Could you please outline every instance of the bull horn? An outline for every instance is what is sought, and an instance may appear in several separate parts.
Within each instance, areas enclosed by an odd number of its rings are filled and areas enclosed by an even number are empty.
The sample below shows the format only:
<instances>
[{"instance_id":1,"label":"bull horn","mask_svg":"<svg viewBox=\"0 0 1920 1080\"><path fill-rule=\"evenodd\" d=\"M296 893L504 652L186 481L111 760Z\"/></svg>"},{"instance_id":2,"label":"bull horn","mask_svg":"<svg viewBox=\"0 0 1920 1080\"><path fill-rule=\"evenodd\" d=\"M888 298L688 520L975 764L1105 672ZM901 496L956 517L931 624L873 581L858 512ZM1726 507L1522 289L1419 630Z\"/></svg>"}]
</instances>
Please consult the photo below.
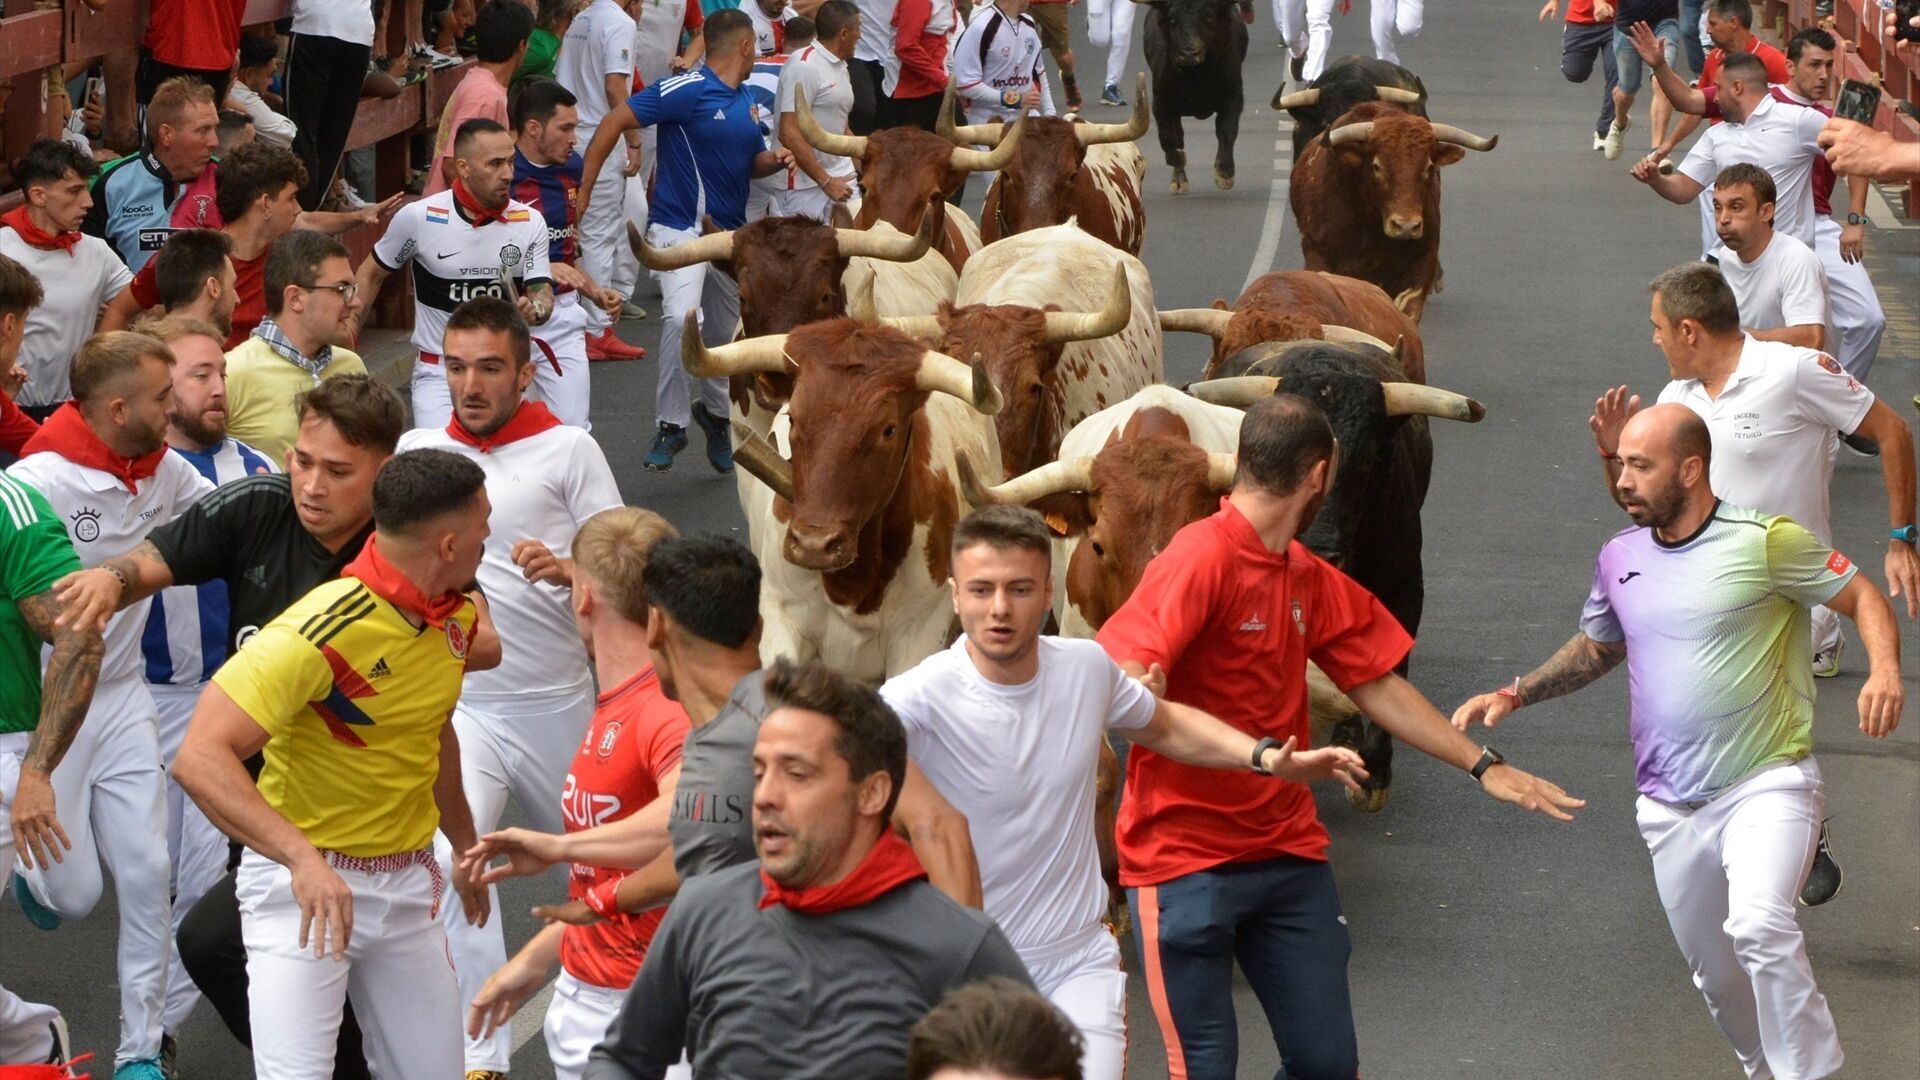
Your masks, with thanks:
<instances>
[{"instance_id":1,"label":"bull horn","mask_svg":"<svg viewBox=\"0 0 1920 1080\"><path fill-rule=\"evenodd\" d=\"M1158 313L1159 326L1163 332L1189 332L1206 334L1217 341L1224 336L1233 312L1214 308L1164 309Z\"/></svg>"},{"instance_id":2,"label":"bull horn","mask_svg":"<svg viewBox=\"0 0 1920 1080\"><path fill-rule=\"evenodd\" d=\"M1089 312L1045 312L1044 340L1050 344L1098 339L1118 333L1128 325L1133 310L1130 284L1124 264L1116 264L1113 288L1103 310Z\"/></svg>"},{"instance_id":3,"label":"bull horn","mask_svg":"<svg viewBox=\"0 0 1920 1080\"><path fill-rule=\"evenodd\" d=\"M1150 108L1146 73L1142 72L1137 75L1135 96L1133 102L1133 111L1129 121L1123 124L1093 123L1073 125L1074 136L1082 147L1110 143L1120 143L1136 141L1146 133L1150 122Z\"/></svg>"},{"instance_id":4,"label":"bull horn","mask_svg":"<svg viewBox=\"0 0 1920 1080\"><path fill-rule=\"evenodd\" d=\"M921 222L915 234L907 235L894 230L883 232L871 230L835 228L837 250L842 258L866 257L891 262L913 262L925 255L930 248L940 228L944 227L944 214L937 205L930 205L923 213Z\"/></svg>"},{"instance_id":5,"label":"bull horn","mask_svg":"<svg viewBox=\"0 0 1920 1080\"><path fill-rule=\"evenodd\" d=\"M1455 126L1444 124L1431 124L1435 142L1449 143L1477 151L1491 151L1497 146L1499 136L1482 137Z\"/></svg>"},{"instance_id":6,"label":"bull horn","mask_svg":"<svg viewBox=\"0 0 1920 1080\"><path fill-rule=\"evenodd\" d=\"M1051 495L1069 492L1089 491L1092 485L1091 471L1094 461L1093 457L1081 456L1053 461L995 486L981 485L969 459L963 453L959 460L965 464L961 474L963 492L974 507L996 504L1027 505Z\"/></svg>"},{"instance_id":7,"label":"bull horn","mask_svg":"<svg viewBox=\"0 0 1920 1080\"><path fill-rule=\"evenodd\" d=\"M996 146L1007 130L1003 124L957 125L953 122L954 111L954 93L952 80L949 79L936 120L935 134L958 146L986 145L990 147Z\"/></svg>"},{"instance_id":8,"label":"bull horn","mask_svg":"<svg viewBox=\"0 0 1920 1080\"><path fill-rule=\"evenodd\" d=\"M1417 104L1423 100L1423 95L1418 92L1397 87L1375 85L1375 89L1379 100L1390 103L1405 105Z\"/></svg>"},{"instance_id":9,"label":"bull horn","mask_svg":"<svg viewBox=\"0 0 1920 1080\"><path fill-rule=\"evenodd\" d=\"M807 142L815 148L830 154L857 159L864 158L867 145L867 137L831 133L822 128L813 116L805 95L796 95L796 122Z\"/></svg>"},{"instance_id":10,"label":"bull horn","mask_svg":"<svg viewBox=\"0 0 1920 1080\"><path fill-rule=\"evenodd\" d=\"M983 151L967 146L955 146L950 152L950 164L953 169L964 171L1003 171L1013 158L1023 134L1027 116L1023 112L997 142L991 150Z\"/></svg>"},{"instance_id":11,"label":"bull horn","mask_svg":"<svg viewBox=\"0 0 1920 1080\"><path fill-rule=\"evenodd\" d=\"M700 263L731 260L734 256L733 232L729 230L710 233L668 248L656 248L646 243L644 236L630 220L627 224L630 245L642 265L653 271L671 271Z\"/></svg>"},{"instance_id":12,"label":"bull horn","mask_svg":"<svg viewBox=\"0 0 1920 1080\"><path fill-rule=\"evenodd\" d=\"M697 310L687 312L681 339L681 363L688 373L697 378L720 378L738 374L773 373L785 371L788 365L785 349L786 334L777 334L746 338L724 345L709 348L702 341Z\"/></svg>"},{"instance_id":13,"label":"bull horn","mask_svg":"<svg viewBox=\"0 0 1920 1080\"><path fill-rule=\"evenodd\" d=\"M920 357L915 380L917 387L932 392L944 392L969 403L979 412L990 415L999 413L1003 405L1002 397L990 378L983 360L977 353L969 365L943 353L928 349Z\"/></svg>"},{"instance_id":14,"label":"bull horn","mask_svg":"<svg viewBox=\"0 0 1920 1080\"><path fill-rule=\"evenodd\" d=\"M1353 328L1330 324L1322 324L1321 340L1332 343L1372 345L1398 358L1400 354L1400 344L1389 345L1381 339Z\"/></svg>"},{"instance_id":15,"label":"bull horn","mask_svg":"<svg viewBox=\"0 0 1920 1080\"><path fill-rule=\"evenodd\" d=\"M1375 125L1373 121L1362 121L1331 129L1323 136L1327 146L1339 146L1351 143L1363 143L1370 140Z\"/></svg>"},{"instance_id":16,"label":"bull horn","mask_svg":"<svg viewBox=\"0 0 1920 1080\"><path fill-rule=\"evenodd\" d=\"M1237 455L1230 453L1208 453L1208 487L1215 492L1224 492L1232 489L1237 471Z\"/></svg>"},{"instance_id":17,"label":"bull horn","mask_svg":"<svg viewBox=\"0 0 1920 1080\"><path fill-rule=\"evenodd\" d=\"M1454 392L1417 383L1399 382L1382 383L1386 411L1389 416L1418 415L1471 423L1478 423L1486 414L1485 406L1475 400Z\"/></svg>"},{"instance_id":18,"label":"bull horn","mask_svg":"<svg viewBox=\"0 0 1920 1080\"><path fill-rule=\"evenodd\" d=\"M1238 376L1194 383L1187 386L1186 392L1197 399L1213 404L1237 408L1245 408L1274 395L1280 385L1280 378L1269 376Z\"/></svg>"},{"instance_id":19,"label":"bull horn","mask_svg":"<svg viewBox=\"0 0 1920 1080\"><path fill-rule=\"evenodd\" d=\"M1276 110L1283 111L1310 107L1318 103L1321 93L1318 88L1310 87L1298 90L1290 94L1276 94L1270 105Z\"/></svg>"},{"instance_id":20,"label":"bull horn","mask_svg":"<svg viewBox=\"0 0 1920 1080\"><path fill-rule=\"evenodd\" d=\"M733 451L733 461L746 472L762 482L776 495L790 503L794 502L794 486L792 466L769 441L737 421L731 426L738 441Z\"/></svg>"},{"instance_id":21,"label":"bull horn","mask_svg":"<svg viewBox=\"0 0 1920 1080\"><path fill-rule=\"evenodd\" d=\"M863 276L848 294L847 316L866 325L885 325L917 340L938 341L944 332L939 317L930 315L894 317L879 316L873 296L877 275L868 274Z\"/></svg>"}]
</instances>

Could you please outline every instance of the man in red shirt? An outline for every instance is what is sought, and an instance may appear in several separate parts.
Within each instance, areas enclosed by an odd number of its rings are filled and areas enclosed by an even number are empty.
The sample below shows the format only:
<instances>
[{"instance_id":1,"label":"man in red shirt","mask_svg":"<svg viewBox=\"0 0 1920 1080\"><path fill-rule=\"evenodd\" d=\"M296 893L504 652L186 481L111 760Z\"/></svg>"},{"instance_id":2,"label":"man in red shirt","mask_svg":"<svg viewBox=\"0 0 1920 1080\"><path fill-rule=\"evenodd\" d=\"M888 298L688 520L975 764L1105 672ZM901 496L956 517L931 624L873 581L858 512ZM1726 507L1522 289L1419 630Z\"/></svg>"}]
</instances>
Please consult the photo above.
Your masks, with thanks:
<instances>
[{"instance_id":1,"label":"man in red shirt","mask_svg":"<svg viewBox=\"0 0 1920 1080\"><path fill-rule=\"evenodd\" d=\"M568 834L637 815L648 818L647 848L626 843L598 854L595 866L576 861L570 868L569 898L587 903L602 919L584 927L555 922L537 935L486 983L471 1005L469 1035L485 1039L540 988L557 961L562 967L546 1017L545 1036L557 1080L579 1080L592 1047L602 1041L637 973L666 907L637 914L621 914L612 897L626 870L607 868L610 862L632 869L668 848L666 824L690 722L683 708L665 697L646 642L647 605L641 579L655 542L675 534L672 526L651 511L628 507L605 510L588 519L574 537L572 604L579 633L592 657L600 691L596 711L570 769L562 795L564 820ZM683 1065L668 1075L690 1076ZM478 875L485 860L466 868Z\"/></svg>"},{"instance_id":2,"label":"man in red shirt","mask_svg":"<svg viewBox=\"0 0 1920 1080\"><path fill-rule=\"evenodd\" d=\"M1103 627L1097 639L1127 672L1165 686L1165 697L1199 708L1260 739L1253 758L1290 738L1301 748L1310 744L1306 663L1311 660L1375 722L1408 745L1464 770L1492 797L1563 820L1584 804L1553 784L1506 765L1498 753L1466 738L1395 670L1413 642L1377 599L1295 540L1312 521L1331 487L1338 451L1326 415L1305 399L1284 393L1248 409L1241 429L1235 485L1217 514L1184 527L1149 566L1133 596ZM1345 971L1351 947L1327 857L1328 837L1307 787L1260 775L1195 768L1137 746L1132 750L1117 831L1121 881L1128 889L1148 993L1165 1040L1170 1076L1230 1080L1237 1074L1231 970L1236 957L1265 1008L1290 1076L1325 1078L1357 1076L1358 1054Z\"/></svg>"},{"instance_id":3,"label":"man in red shirt","mask_svg":"<svg viewBox=\"0 0 1920 1080\"><path fill-rule=\"evenodd\" d=\"M142 106L150 102L157 87L168 78L188 75L212 86L216 100L224 99L232 78L247 0L150 0L136 81L136 99Z\"/></svg>"}]
</instances>

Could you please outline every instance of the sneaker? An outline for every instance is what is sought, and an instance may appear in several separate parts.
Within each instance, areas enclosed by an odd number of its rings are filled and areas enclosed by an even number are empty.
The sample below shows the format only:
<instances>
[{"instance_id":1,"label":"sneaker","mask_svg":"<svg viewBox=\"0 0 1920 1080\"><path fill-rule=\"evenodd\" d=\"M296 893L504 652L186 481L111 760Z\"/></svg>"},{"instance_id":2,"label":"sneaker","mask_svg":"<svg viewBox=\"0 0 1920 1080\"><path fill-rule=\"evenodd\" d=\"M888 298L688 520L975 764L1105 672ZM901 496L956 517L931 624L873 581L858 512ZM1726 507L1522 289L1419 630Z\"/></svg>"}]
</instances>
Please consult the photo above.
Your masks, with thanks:
<instances>
[{"instance_id":1,"label":"sneaker","mask_svg":"<svg viewBox=\"0 0 1920 1080\"><path fill-rule=\"evenodd\" d=\"M648 354L643 347L632 345L621 340L610 327L597 334L588 336L585 340L586 355L589 361L628 361L642 359Z\"/></svg>"},{"instance_id":2,"label":"sneaker","mask_svg":"<svg viewBox=\"0 0 1920 1080\"><path fill-rule=\"evenodd\" d=\"M1116 85L1110 83L1105 85L1101 94L1100 103L1105 106L1120 107L1126 107L1128 103Z\"/></svg>"},{"instance_id":3,"label":"sneaker","mask_svg":"<svg viewBox=\"0 0 1920 1080\"><path fill-rule=\"evenodd\" d=\"M1830 835L1827 825L1823 820L1818 846L1806 879L1803 884L1797 899L1800 906L1809 907L1818 906L1832 900L1841 889L1843 882L1843 873L1832 853L1830 845Z\"/></svg>"},{"instance_id":4,"label":"sneaker","mask_svg":"<svg viewBox=\"0 0 1920 1080\"><path fill-rule=\"evenodd\" d=\"M648 317L645 309L631 301L625 301L622 306L621 317L623 321L642 321Z\"/></svg>"},{"instance_id":5,"label":"sneaker","mask_svg":"<svg viewBox=\"0 0 1920 1080\"><path fill-rule=\"evenodd\" d=\"M1853 433L1839 432L1840 441L1852 452L1862 457L1877 457L1880 452L1879 446L1875 440Z\"/></svg>"},{"instance_id":6,"label":"sneaker","mask_svg":"<svg viewBox=\"0 0 1920 1080\"><path fill-rule=\"evenodd\" d=\"M1605 159L1610 161L1619 159L1623 150L1623 141L1624 129L1616 123L1610 127L1606 136L1601 141Z\"/></svg>"},{"instance_id":7,"label":"sneaker","mask_svg":"<svg viewBox=\"0 0 1920 1080\"><path fill-rule=\"evenodd\" d=\"M1601 133L1596 132L1593 137L1592 149L1597 152L1604 151L1607 147L1607 143L1606 136Z\"/></svg>"},{"instance_id":8,"label":"sneaker","mask_svg":"<svg viewBox=\"0 0 1920 1080\"><path fill-rule=\"evenodd\" d=\"M117 1066L113 1073L113 1080L168 1080L161 1067L161 1059L156 1057L133 1060Z\"/></svg>"},{"instance_id":9,"label":"sneaker","mask_svg":"<svg viewBox=\"0 0 1920 1080\"><path fill-rule=\"evenodd\" d=\"M1290 68L1291 80L1296 84L1301 82L1303 77L1303 70L1306 59L1305 55L1295 55L1290 62Z\"/></svg>"},{"instance_id":10,"label":"sneaker","mask_svg":"<svg viewBox=\"0 0 1920 1080\"><path fill-rule=\"evenodd\" d=\"M716 417L708 410L703 402L696 402L692 409L692 416L695 423L701 430L705 438L707 457L711 466L719 473L727 475L734 471L733 456L727 421Z\"/></svg>"},{"instance_id":11,"label":"sneaker","mask_svg":"<svg viewBox=\"0 0 1920 1080\"><path fill-rule=\"evenodd\" d=\"M1812 662L1812 674L1817 678L1831 678L1840 674L1840 657L1844 642L1839 642L1829 649L1820 650L1815 653Z\"/></svg>"},{"instance_id":12,"label":"sneaker","mask_svg":"<svg viewBox=\"0 0 1920 1080\"><path fill-rule=\"evenodd\" d=\"M643 462L643 467L649 472L665 472L671 469L676 455L687 447L688 439L685 427L661 422L650 451Z\"/></svg>"},{"instance_id":13,"label":"sneaker","mask_svg":"<svg viewBox=\"0 0 1920 1080\"><path fill-rule=\"evenodd\" d=\"M161 1044L160 1063L162 1072L166 1080L181 1080L177 1065L178 1047L177 1039L174 1035L163 1033Z\"/></svg>"},{"instance_id":14,"label":"sneaker","mask_svg":"<svg viewBox=\"0 0 1920 1080\"><path fill-rule=\"evenodd\" d=\"M33 895L25 878L16 874L13 878L13 890L15 898L22 911L33 925L43 930L56 930L62 925L62 919L58 914L39 902Z\"/></svg>"},{"instance_id":15,"label":"sneaker","mask_svg":"<svg viewBox=\"0 0 1920 1080\"><path fill-rule=\"evenodd\" d=\"M508 1073L498 1070L474 1069L465 1071L465 1080L507 1080Z\"/></svg>"},{"instance_id":16,"label":"sneaker","mask_svg":"<svg viewBox=\"0 0 1920 1080\"><path fill-rule=\"evenodd\" d=\"M458 56L451 56L441 53L422 42L415 45L409 54L411 58L424 62L430 67L437 69L451 68L459 65L463 62Z\"/></svg>"},{"instance_id":17,"label":"sneaker","mask_svg":"<svg viewBox=\"0 0 1920 1080\"><path fill-rule=\"evenodd\" d=\"M63 1016L56 1015L48 1026L53 1049L43 1064L54 1065L64 1065L72 1060L71 1043L68 1026Z\"/></svg>"}]
</instances>

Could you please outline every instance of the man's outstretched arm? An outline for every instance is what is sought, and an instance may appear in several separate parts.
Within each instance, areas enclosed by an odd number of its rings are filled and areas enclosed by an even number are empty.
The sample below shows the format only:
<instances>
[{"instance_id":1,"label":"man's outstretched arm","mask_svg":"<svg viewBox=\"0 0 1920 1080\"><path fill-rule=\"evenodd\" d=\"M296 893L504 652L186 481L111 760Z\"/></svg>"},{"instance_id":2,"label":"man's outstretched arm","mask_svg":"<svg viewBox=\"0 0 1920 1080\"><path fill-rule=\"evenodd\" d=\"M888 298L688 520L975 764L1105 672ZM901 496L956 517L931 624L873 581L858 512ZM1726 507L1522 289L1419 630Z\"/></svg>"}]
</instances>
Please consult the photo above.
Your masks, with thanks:
<instances>
[{"instance_id":1,"label":"man's outstretched arm","mask_svg":"<svg viewBox=\"0 0 1920 1080\"><path fill-rule=\"evenodd\" d=\"M1478 719L1485 727L1493 727L1517 708L1568 694L1583 688L1608 673L1627 657L1625 642L1601 642L1578 632L1548 660L1528 674L1517 679L1512 687L1471 698L1455 711L1451 722L1456 729L1463 731Z\"/></svg>"}]
</instances>

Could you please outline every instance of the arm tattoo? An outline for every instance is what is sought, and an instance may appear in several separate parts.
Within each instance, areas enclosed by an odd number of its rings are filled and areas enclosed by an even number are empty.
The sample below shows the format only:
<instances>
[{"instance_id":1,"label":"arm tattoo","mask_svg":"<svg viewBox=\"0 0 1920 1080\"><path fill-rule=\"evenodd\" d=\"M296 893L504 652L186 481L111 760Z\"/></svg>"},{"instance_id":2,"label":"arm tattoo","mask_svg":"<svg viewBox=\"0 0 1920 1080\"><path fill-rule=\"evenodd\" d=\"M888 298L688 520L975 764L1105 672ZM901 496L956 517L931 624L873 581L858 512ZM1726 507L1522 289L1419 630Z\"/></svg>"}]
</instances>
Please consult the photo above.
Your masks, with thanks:
<instances>
[{"instance_id":1,"label":"arm tattoo","mask_svg":"<svg viewBox=\"0 0 1920 1080\"><path fill-rule=\"evenodd\" d=\"M50 773L64 755L79 730L92 701L104 649L103 637L91 630L76 628L56 629L53 624L62 609L49 590L20 600L18 610L35 633L53 646L44 677L41 708L36 727L32 733L22 766Z\"/></svg>"},{"instance_id":2,"label":"arm tattoo","mask_svg":"<svg viewBox=\"0 0 1920 1080\"><path fill-rule=\"evenodd\" d=\"M101 563L100 567L117 571L126 584L120 603L123 608L158 591L171 577L171 570L164 557L150 539L142 541L131 551Z\"/></svg>"},{"instance_id":3,"label":"arm tattoo","mask_svg":"<svg viewBox=\"0 0 1920 1080\"><path fill-rule=\"evenodd\" d=\"M1627 657L1626 643L1605 643L1596 641L1583 633L1577 633L1551 658L1532 672L1519 680L1517 705L1529 705L1574 692L1603 677Z\"/></svg>"}]
</instances>

